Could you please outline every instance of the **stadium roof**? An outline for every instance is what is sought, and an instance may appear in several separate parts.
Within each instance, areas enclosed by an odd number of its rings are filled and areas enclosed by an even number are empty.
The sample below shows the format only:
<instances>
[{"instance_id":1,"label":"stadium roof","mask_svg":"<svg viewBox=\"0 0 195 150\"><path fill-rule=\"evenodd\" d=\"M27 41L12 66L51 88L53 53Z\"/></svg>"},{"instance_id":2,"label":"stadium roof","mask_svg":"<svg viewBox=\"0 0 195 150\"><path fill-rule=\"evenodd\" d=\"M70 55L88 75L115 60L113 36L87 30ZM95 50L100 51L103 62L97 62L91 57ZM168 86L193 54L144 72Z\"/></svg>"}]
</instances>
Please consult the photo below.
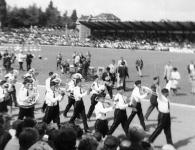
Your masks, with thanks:
<instances>
[{"instance_id":1,"label":"stadium roof","mask_svg":"<svg viewBox=\"0 0 195 150\"><path fill-rule=\"evenodd\" d=\"M151 21L147 22L141 21L129 21L123 22L117 21L119 22L115 22L93 21L78 21L83 25L84 25L93 30L129 30L148 31L191 31L189 32L195 31L195 22L185 22L173 21L175 22L169 21L165 21L155 22Z\"/></svg>"}]
</instances>

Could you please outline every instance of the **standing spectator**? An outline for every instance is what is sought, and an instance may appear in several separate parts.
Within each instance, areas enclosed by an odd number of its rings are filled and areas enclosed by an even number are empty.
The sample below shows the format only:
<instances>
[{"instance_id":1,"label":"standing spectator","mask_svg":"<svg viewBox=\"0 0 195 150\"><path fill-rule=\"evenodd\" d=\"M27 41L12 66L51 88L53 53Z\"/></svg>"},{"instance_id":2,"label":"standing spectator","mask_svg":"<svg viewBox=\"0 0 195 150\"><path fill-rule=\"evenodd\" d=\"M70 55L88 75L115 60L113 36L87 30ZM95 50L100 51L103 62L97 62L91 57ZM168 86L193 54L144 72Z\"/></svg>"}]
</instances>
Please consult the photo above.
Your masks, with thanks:
<instances>
[{"instance_id":1,"label":"standing spectator","mask_svg":"<svg viewBox=\"0 0 195 150\"><path fill-rule=\"evenodd\" d=\"M191 84L192 90L191 88L191 93L194 94L195 94L195 65L193 61L191 61L191 62L187 67L188 72Z\"/></svg>"},{"instance_id":2,"label":"standing spectator","mask_svg":"<svg viewBox=\"0 0 195 150\"><path fill-rule=\"evenodd\" d=\"M23 53L23 51L20 51L17 57L18 57L19 69L20 70L24 71L23 66L24 61L26 57Z\"/></svg>"},{"instance_id":3,"label":"standing spectator","mask_svg":"<svg viewBox=\"0 0 195 150\"><path fill-rule=\"evenodd\" d=\"M177 68L175 67L174 67L170 75L170 78L167 84L166 83L166 87L169 91L169 93L172 89L174 95L177 95L177 93L179 81L181 78L180 73L179 73Z\"/></svg>"},{"instance_id":4,"label":"standing spectator","mask_svg":"<svg viewBox=\"0 0 195 150\"><path fill-rule=\"evenodd\" d=\"M125 62L122 62L120 66L118 68L118 78L119 76L118 80L119 79L118 83L118 87L123 87L124 91L126 90L126 77L130 78L129 77L128 70L127 66L125 66Z\"/></svg>"},{"instance_id":5,"label":"standing spectator","mask_svg":"<svg viewBox=\"0 0 195 150\"><path fill-rule=\"evenodd\" d=\"M62 58L62 54L60 52L57 56L56 61L57 59L57 69L61 69Z\"/></svg>"},{"instance_id":6,"label":"standing spectator","mask_svg":"<svg viewBox=\"0 0 195 150\"><path fill-rule=\"evenodd\" d=\"M169 61L168 64L165 65L164 70L164 78L166 82L167 84L170 78L171 73L173 68L171 61Z\"/></svg>"},{"instance_id":7,"label":"standing spectator","mask_svg":"<svg viewBox=\"0 0 195 150\"><path fill-rule=\"evenodd\" d=\"M136 69L138 73L139 76L142 77L142 74L143 64L144 66L142 58L138 58L136 61Z\"/></svg>"},{"instance_id":8,"label":"standing spectator","mask_svg":"<svg viewBox=\"0 0 195 150\"><path fill-rule=\"evenodd\" d=\"M106 69L106 72L103 73L102 78L102 79L105 83L105 85L107 89L109 95L111 99L113 98L113 94L112 87L113 89L112 85L111 78L110 68L108 66Z\"/></svg>"},{"instance_id":9,"label":"standing spectator","mask_svg":"<svg viewBox=\"0 0 195 150\"><path fill-rule=\"evenodd\" d=\"M127 62L122 56L121 58L118 62L118 66L122 65L122 62L126 63L125 64L125 66L127 66Z\"/></svg>"},{"instance_id":10,"label":"standing spectator","mask_svg":"<svg viewBox=\"0 0 195 150\"><path fill-rule=\"evenodd\" d=\"M34 58L30 51L29 50L26 56L26 60L27 70L28 72L31 68L32 59Z\"/></svg>"},{"instance_id":11,"label":"standing spectator","mask_svg":"<svg viewBox=\"0 0 195 150\"><path fill-rule=\"evenodd\" d=\"M111 76L111 78L113 86L114 86L116 79L116 72L117 68L115 60L113 59L111 64L109 65Z\"/></svg>"}]
</instances>

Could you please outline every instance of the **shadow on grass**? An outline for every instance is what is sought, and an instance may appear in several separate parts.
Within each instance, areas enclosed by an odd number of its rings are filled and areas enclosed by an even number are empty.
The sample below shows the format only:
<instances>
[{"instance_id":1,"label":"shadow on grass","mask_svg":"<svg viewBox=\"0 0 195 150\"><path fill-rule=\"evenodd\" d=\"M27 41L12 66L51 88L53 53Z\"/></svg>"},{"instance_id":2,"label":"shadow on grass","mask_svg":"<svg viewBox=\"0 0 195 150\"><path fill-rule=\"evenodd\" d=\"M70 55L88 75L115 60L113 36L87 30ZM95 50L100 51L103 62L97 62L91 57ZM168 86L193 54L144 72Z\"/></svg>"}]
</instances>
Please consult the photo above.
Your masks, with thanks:
<instances>
[{"instance_id":1,"label":"shadow on grass","mask_svg":"<svg viewBox=\"0 0 195 150\"><path fill-rule=\"evenodd\" d=\"M190 142L191 144L191 140L195 138L195 136L191 136L193 137L190 137L180 140L175 143L174 144L175 148L177 149L181 147L189 144Z\"/></svg>"}]
</instances>

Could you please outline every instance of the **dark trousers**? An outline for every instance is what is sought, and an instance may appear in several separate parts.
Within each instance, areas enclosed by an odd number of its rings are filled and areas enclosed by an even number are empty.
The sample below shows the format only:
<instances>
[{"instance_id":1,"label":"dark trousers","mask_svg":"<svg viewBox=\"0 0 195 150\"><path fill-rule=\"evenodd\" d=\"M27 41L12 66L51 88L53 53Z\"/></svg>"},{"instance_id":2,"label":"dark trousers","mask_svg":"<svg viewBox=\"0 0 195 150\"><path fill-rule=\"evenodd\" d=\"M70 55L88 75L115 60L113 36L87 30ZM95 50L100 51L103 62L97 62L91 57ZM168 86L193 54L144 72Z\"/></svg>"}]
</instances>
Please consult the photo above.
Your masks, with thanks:
<instances>
[{"instance_id":1,"label":"dark trousers","mask_svg":"<svg viewBox=\"0 0 195 150\"><path fill-rule=\"evenodd\" d=\"M31 69L31 62L26 62L27 67L26 65L27 68L27 71Z\"/></svg>"},{"instance_id":2,"label":"dark trousers","mask_svg":"<svg viewBox=\"0 0 195 150\"><path fill-rule=\"evenodd\" d=\"M131 122L137 113L140 123L145 131L145 128L146 130L144 119L142 110L141 103L137 103L136 107L137 111L132 111L127 121L127 129L128 129Z\"/></svg>"},{"instance_id":3,"label":"dark trousers","mask_svg":"<svg viewBox=\"0 0 195 150\"><path fill-rule=\"evenodd\" d=\"M75 101L74 110L73 115L70 120L69 122L72 123L74 123L75 119L81 115L83 122L85 132L87 129L88 131L89 126L88 128L86 113L85 115L85 109L84 105L83 100L78 100L80 101Z\"/></svg>"},{"instance_id":4,"label":"dark trousers","mask_svg":"<svg viewBox=\"0 0 195 150\"><path fill-rule=\"evenodd\" d=\"M91 117L93 112L95 108L95 106L97 103L96 99L98 95L99 94L93 94L91 97L91 105L88 112L87 117L88 118L90 118Z\"/></svg>"},{"instance_id":5,"label":"dark trousers","mask_svg":"<svg viewBox=\"0 0 195 150\"><path fill-rule=\"evenodd\" d=\"M106 120L97 119L95 123L95 132L97 132L101 133L104 138L107 134L109 129L108 126L108 121Z\"/></svg>"},{"instance_id":6,"label":"dark trousers","mask_svg":"<svg viewBox=\"0 0 195 150\"><path fill-rule=\"evenodd\" d=\"M59 114L60 116L59 108L59 104L55 106L47 106L46 109L45 115L43 119L43 123L44 122L48 124L52 121L54 122L52 123L57 123L59 126L60 122L60 119Z\"/></svg>"},{"instance_id":7,"label":"dark trousers","mask_svg":"<svg viewBox=\"0 0 195 150\"><path fill-rule=\"evenodd\" d=\"M126 110L124 110L116 109L114 113L114 119L113 124L112 124L108 133L110 135L113 133L118 126L120 124L121 124L123 129L126 134L127 132L126 124L127 120L127 117Z\"/></svg>"},{"instance_id":8,"label":"dark trousers","mask_svg":"<svg viewBox=\"0 0 195 150\"><path fill-rule=\"evenodd\" d=\"M109 86L106 85L107 90L109 95L112 100L113 97L113 93L112 88L113 87Z\"/></svg>"},{"instance_id":9,"label":"dark trousers","mask_svg":"<svg viewBox=\"0 0 195 150\"><path fill-rule=\"evenodd\" d=\"M150 105L147 110L145 116L145 117L147 120L149 116L154 109L155 108L158 110L157 106L159 105L150 104Z\"/></svg>"},{"instance_id":10,"label":"dark trousers","mask_svg":"<svg viewBox=\"0 0 195 150\"><path fill-rule=\"evenodd\" d=\"M69 96L68 99L68 103L64 111L64 116L66 116L71 107L72 105L73 107L75 103L75 99L74 98Z\"/></svg>"},{"instance_id":11,"label":"dark trousers","mask_svg":"<svg viewBox=\"0 0 195 150\"><path fill-rule=\"evenodd\" d=\"M171 131L171 124L170 113L163 113L159 112L158 119L158 125L154 132L152 134L149 138L149 142L151 142L152 143L161 132L163 129L166 137L166 139L168 144L173 144L172 140Z\"/></svg>"},{"instance_id":12,"label":"dark trousers","mask_svg":"<svg viewBox=\"0 0 195 150\"><path fill-rule=\"evenodd\" d=\"M13 92L12 90L11 94L12 101L16 107L17 105L18 107L16 94L16 89L14 85L13 88Z\"/></svg>"},{"instance_id":13,"label":"dark trousers","mask_svg":"<svg viewBox=\"0 0 195 150\"><path fill-rule=\"evenodd\" d=\"M19 70L24 70L23 67L23 62L19 62Z\"/></svg>"},{"instance_id":14,"label":"dark trousers","mask_svg":"<svg viewBox=\"0 0 195 150\"><path fill-rule=\"evenodd\" d=\"M23 120L25 118L23 117L30 118L34 118L34 107L26 108L21 108L20 106L19 111L18 119L20 120Z\"/></svg>"},{"instance_id":15,"label":"dark trousers","mask_svg":"<svg viewBox=\"0 0 195 150\"><path fill-rule=\"evenodd\" d=\"M123 77L123 88L125 92L126 89L126 77Z\"/></svg>"},{"instance_id":16,"label":"dark trousers","mask_svg":"<svg viewBox=\"0 0 195 150\"><path fill-rule=\"evenodd\" d=\"M115 83L116 79L116 75L117 74L113 73L111 75L111 79L113 86Z\"/></svg>"}]
</instances>

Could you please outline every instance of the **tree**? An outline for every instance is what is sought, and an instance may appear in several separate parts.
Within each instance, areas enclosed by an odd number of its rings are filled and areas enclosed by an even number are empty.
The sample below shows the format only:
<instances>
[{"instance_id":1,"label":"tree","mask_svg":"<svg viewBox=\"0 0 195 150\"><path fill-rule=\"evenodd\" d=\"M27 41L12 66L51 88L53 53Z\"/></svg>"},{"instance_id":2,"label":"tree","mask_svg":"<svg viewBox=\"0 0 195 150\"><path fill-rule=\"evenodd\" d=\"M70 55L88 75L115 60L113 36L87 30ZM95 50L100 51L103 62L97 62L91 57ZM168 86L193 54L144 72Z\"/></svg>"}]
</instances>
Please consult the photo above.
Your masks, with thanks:
<instances>
[{"instance_id":1,"label":"tree","mask_svg":"<svg viewBox=\"0 0 195 150\"><path fill-rule=\"evenodd\" d=\"M77 19L78 19L76 10L73 10L71 17L70 17L72 22L69 23L69 28L74 29L76 28L76 23Z\"/></svg>"},{"instance_id":2,"label":"tree","mask_svg":"<svg viewBox=\"0 0 195 150\"><path fill-rule=\"evenodd\" d=\"M70 17L73 22L76 23L77 19L78 19L76 10L73 10L71 17Z\"/></svg>"},{"instance_id":3,"label":"tree","mask_svg":"<svg viewBox=\"0 0 195 150\"><path fill-rule=\"evenodd\" d=\"M6 19L7 13L6 4L5 0L0 0L0 22L3 28L6 24Z\"/></svg>"},{"instance_id":4,"label":"tree","mask_svg":"<svg viewBox=\"0 0 195 150\"><path fill-rule=\"evenodd\" d=\"M53 6L53 2L51 0L50 2L47 9L46 10L45 15L46 13L47 22L47 26L55 26L59 25L57 24L59 21L58 22L60 14L58 10L58 9Z\"/></svg>"}]
</instances>

